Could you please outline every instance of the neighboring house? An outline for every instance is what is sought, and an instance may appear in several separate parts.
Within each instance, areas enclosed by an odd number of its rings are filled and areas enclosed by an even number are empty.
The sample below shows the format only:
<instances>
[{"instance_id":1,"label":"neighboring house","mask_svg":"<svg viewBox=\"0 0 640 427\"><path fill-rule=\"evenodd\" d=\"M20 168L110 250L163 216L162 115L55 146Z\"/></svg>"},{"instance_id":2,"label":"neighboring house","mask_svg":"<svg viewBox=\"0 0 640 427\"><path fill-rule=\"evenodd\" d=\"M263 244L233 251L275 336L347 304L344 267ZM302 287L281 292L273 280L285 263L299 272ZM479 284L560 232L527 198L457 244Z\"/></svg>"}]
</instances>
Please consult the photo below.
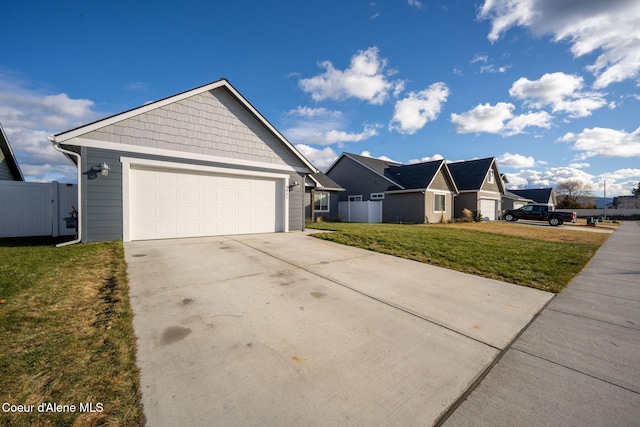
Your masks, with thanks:
<instances>
[{"instance_id":1,"label":"neighboring house","mask_svg":"<svg viewBox=\"0 0 640 427\"><path fill-rule=\"evenodd\" d=\"M342 153L338 159L326 170L325 174L334 181L346 190L346 191L339 194L339 201L359 201L380 200L384 200L384 192L391 186L397 186L397 183L385 175L385 170L391 166L401 166L402 164L394 162L381 160L349 153Z\"/></svg>"},{"instance_id":2,"label":"neighboring house","mask_svg":"<svg viewBox=\"0 0 640 427\"><path fill-rule=\"evenodd\" d=\"M454 205L454 217L459 218L463 216L464 209L470 210L474 217L480 213L484 220L495 220L499 218L499 214L502 208L502 197L505 193L504 182L498 170L495 157L450 163L448 165L459 193L455 198Z\"/></svg>"},{"instance_id":3,"label":"neighboring house","mask_svg":"<svg viewBox=\"0 0 640 427\"><path fill-rule=\"evenodd\" d=\"M545 204L555 206L557 203L555 191L553 188L542 188L540 189L531 189L513 190L509 190L510 192L526 199L530 199L535 203Z\"/></svg>"},{"instance_id":4,"label":"neighboring house","mask_svg":"<svg viewBox=\"0 0 640 427\"><path fill-rule=\"evenodd\" d=\"M509 191L506 191L502 198L502 210L507 210L518 209L528 204L533 203L533 200L523 197Z\"/></svg>"},{"instance_id":5,"label":"neighboring house","mask_svg":"<svg viewBox=\"0 0 640 427\"><path fill-rule=\"evenodd\" d=\"M77 165L79 176L79 206L80 240L84 242L123 239L123 241L289 231L304 229L305 179L307 174L317 172L316 168L300 153L224 78L218 81L49 137L57 150L61 150Z\"/></svg>"},{"instance_id":6,"label":"neighboring house","mask_svg":"<svg viewBox=\"0 0 640 427\"><path fill-rule=\"evenodd\" d=\"M17 162L2 125L0 123L0 180L20 181L24 181L24 177Z\"/></svg>"},{"instance_id":7,"label":"neighboring house","mask_svg":"<svg viewBox=\"0 0 640 427\"><path fill-rule=\"evenodd\" d=\"M404 223L435 223L443 221L449 221L453 219L454 198L458 192L451 174L444 159L422 163L390 167L385 171L386 175L394 180L397 184L391 187L384 193L383 222Z\"/></svg>"},{"instance_id":8,"label":"neighboring house","mask_svg":"<svg viewBox=\"0 0 640 427\"><path fill-rule=\"evenodd\" d=\"M305 218L309 221L313 222L320 218L326 221L335 220L338 216L338 194L346 190L322 172L313 174L309 174L305 182L305 193L306 197L305 208Z\"/></svg>"},{"instance_id":9,"label":"neighboring house","mask_svg":"<svg viewBox=\"0 0 640 427\"><path fill-rule=\"evenodd\" d=\"M383 201L383 222L421 223L436 222L453 219L453 198L457 190L446 163L442 160L409 165L361 156L349 153L343 153L327 170L326 175L347 190L339 196L340 201L362 202L369 201Z\"/></svg>"}]
</instances>

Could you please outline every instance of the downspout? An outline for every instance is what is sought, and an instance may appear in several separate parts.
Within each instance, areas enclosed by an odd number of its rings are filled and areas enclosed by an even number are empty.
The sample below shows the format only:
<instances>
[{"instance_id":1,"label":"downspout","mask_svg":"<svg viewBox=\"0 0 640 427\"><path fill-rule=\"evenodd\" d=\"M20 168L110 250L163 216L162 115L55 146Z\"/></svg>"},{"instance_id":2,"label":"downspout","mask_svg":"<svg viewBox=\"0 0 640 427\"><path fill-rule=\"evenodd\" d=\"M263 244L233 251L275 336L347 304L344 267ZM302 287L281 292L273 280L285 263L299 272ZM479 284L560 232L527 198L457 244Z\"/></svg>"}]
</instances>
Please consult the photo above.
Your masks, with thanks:
<instances>
[{"instance_id":1,"label":"downspout","mask_svg":"<svg viewBox=\"0 0 640 427\"><path fill-rule=\"evenodd\" d=\"M56 247L61 247L78 243L80 243L82 239L82 220L81 209L82 203L81 194L81 184L82 180L81 165L81 158L80 154L62 148L58 142L56 141L54 136L49 136L48 139L52 142L54 149L64 154L70 155L75 157L77 161L77 185L78 191L77 202L78 206L77 209L77 238L74 240L57 244Z\"/></svg>"}]
</instances>

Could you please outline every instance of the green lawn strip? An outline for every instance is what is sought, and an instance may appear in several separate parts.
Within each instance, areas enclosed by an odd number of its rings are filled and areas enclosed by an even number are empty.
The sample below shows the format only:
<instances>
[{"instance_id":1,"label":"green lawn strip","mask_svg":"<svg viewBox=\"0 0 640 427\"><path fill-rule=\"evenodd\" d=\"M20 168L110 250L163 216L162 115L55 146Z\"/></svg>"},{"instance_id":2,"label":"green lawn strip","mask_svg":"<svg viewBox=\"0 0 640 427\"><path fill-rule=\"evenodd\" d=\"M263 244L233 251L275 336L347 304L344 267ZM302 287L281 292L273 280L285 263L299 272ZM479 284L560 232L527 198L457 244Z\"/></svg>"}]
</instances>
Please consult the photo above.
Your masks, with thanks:
<instances>
[{"instance_id":1,"label":"green lawn strip","mask_svg":"<svg viewBox=\"0 0 640 427\"><path fill-rule=\"evenodd\" d=\"M560 292L568 283L584 266L598 249L598 245L578 243L555 242L489 233L480 231L447 227L382 224L326 223L307 225L312 228L336 231L332 233L313 234L315 237L443 267L463 272L553 292Z\"/></svg>"},{"instance_id":2,"label":"green lawn strip","mask_svg":"<svg viewBox=\"0 0 640 427\"><path fill-rule=\"evenodd\" d=\"M0 317L0 330L3 346L0 356L0 404L7 402L14 405L34 405L34 413L0 413L0 425L83 425L132 426L144 424L139 388L139 373L135 363L136 340L133 331L122 242L76 245L59 248L53 247L50 239L2 239L0 243ZM75 406L75 412L54 412L38 413L38 406L42 402ZM80 403L91 404L94 412L80 412Z\"/></svg>"}]
</instances>

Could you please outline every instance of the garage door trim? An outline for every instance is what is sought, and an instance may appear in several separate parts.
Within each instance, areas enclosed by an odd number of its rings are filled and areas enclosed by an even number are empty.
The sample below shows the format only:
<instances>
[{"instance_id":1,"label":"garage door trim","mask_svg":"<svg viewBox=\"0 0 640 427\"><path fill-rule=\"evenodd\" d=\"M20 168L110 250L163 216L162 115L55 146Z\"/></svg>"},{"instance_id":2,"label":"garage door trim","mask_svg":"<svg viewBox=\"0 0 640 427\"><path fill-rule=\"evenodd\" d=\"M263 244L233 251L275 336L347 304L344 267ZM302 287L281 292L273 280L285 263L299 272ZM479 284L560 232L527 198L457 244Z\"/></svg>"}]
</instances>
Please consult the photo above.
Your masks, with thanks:
<instances>
[{"instance_id":1,"label":"garage door trim","mask_svg":"<svg viewBox=\"0 0 640 427\"><path fill-rule=\"evenodd\" d=\"M229 176L236 176L262 178L269 178L277 180L281 186L284 197L282 205L283 212L281 217L283 221L282 228L285 232L289 232L289 175L268 172L252 171L237 169L198 165L175 162L125 157L121 157L120 160L122 164L122 186L123 208L123 241L127 242L131 241L131 209L130 188L131 183L130 176L131 167L140 166L155 167L177 171L201 172L209 174L219 174Z\"/></svg>"}]
</instances>

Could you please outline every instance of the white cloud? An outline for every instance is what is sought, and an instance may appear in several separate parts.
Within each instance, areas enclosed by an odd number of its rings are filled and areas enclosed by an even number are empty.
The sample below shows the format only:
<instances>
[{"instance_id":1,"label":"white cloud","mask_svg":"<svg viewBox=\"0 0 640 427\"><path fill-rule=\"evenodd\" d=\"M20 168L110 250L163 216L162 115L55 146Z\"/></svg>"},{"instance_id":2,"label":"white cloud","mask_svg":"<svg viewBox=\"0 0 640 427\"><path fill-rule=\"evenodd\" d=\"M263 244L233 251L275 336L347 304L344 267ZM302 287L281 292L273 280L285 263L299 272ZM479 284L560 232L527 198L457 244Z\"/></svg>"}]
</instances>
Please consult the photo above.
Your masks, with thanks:
<instances>
[{"instance_id":1,"label":"white cloud","mask_svg":"<svg viewBox=\"0 0 640 427\"><path fill-rule=\"evenodd\" d=\"M416 0L408 0L408 4L411 6L415 7L419 9L422 9L423 5L420 1Z\"/></svg>"},{"instance_id":2,"label":"white cloud","mask_svg":"<svg viewBox=\"0 0 640 427\"><path fill-rule=\"evenodd\" d=\"M579 169L589 168L591 165L588 163L584 163L584 162L582 163L572 163L567 166L569 167Z\"/></svg>"},{"instance_id":3,"label":"white cloud","mask_svg":"<svg viewBox=\"0 0 640 427\"><path fill-rule=\"evenodd\" d=\"M99 119L100 114L93 110L94 104L91 100L70 98L66 93L47 94L35 89L28 89L18 80L8 75L0 75L0 119L24 175L30 181L44 181L57 180L63 182L76 182L76 170L64 156L55 150L48 139L49 135L73 128L79 125Z\"/></svg>"},{"instance_id":4,"label":"white cloud","mask_svg":"<svg viewBox=\"0 0 640 427\"><path fill-rule=\"evenodd\" d=\"M298 144L294 147L301 153L309 160L319 169L323 171L327 169L337 158L338 156L332 148L326 147L322 149L318 149L304 144Z\"/></svg>"},{"instance_id":5,"label":"white cloud","mask_svg":"<svg viewBox=\"0 0 640 427\"><path fill-rule=\"evenodd\" d=\"M640 127L634 131L630 133L620 130L595 127L597 128L585 129L581 133L575 134L570 132L564 135L559 141L573 143L572 149L583 152L580 157L581 160L591 157L601 156L602 157L621 157L625 158L634 157L640 157Z\"/></svg>"},{"instance_id":6,"label":"white cloud","mask_svg":"<svg viewBox=\"0 0 640 427\"><path fill-rule=\"evenodd\" d=\"M373 158L385 161L396 163L400 163L384 155L376 157L372 155L370 151L362 151L360 154L361 156L366 157Z\"/></svg>"},{"instance_id":7,"label":"white cloud","mask_svg":"<svg viewBox=\"0 0 640 427\"><path fill-rule=\"evenodd\" d=\"M594 87L598 89L606 87L612 83L638 78L640 71L640 3L635 0L592 0L570 1L546 0L486 0L482 6L478 15L479 19L488 19L492 21L492 29L487 38L492 42L497 41L501 35L514 25L530 28L535 35L551 34L556 42L567 41L571 44L571 51L575 58L593 53L599 54L594 63L586 68L596 76Z\"/></svg>"},{"instance_id":8,"label":"white cloud","mask_svg":"<svg viewBox=\"0 0 640 427\"><path fill-rule=\"evenodd\" d=\"M449 90L446 84L442 82L431 84L428 88L417 93L411 91L406 98L397 101L395 105L394 114L389 126L390 131L394 130L404 134L413 134L424 127L427 122L435 120L438 116L449 94Z\"/></svg>"},{"instance_id":9,"label":"white cloud","mask_svg":"<svg viewBox=\"0 0 640 427\"><path fill-rule=\"evenodd\" d=\"M488 62L488 56L484 54L476 54L472 60L469 62L472 63L482 62L484 63Z\"/></svg>"},{"instance_id":10,"label":"white cloud","mask_svg":"<svg viewBox=\"0 0 640 427\"><path fill-rule=\"evenodd\" d=\"M500 156L497 161L500 167L509 168L522 168L535 167L536 163L534 158L530 156L525 156L518 154L512 154L507 152Z\"/></svg>"},{"instance_id":11,"label":"white cloud","mask_svg":"<svg viewBox=\"0 0 640 427\"><path fill-rule=\"evenodd\" d=\"M504 73L511 67L509 66L497 66L493 64L488 64L490 65L485 65L480 67L480 72L481 74L488 73Z\"/></svg>"},{"instance_id":12,"label":"white cloud","mask_svg":"<svg viewBox=\"0 0 640 427\"><path fill-rule=\"evenodd\" d=\"M528 113L517 116L514 116L513 111L515 107L512 103L499 102L494 106L488 104L480 104L468 111L460 114L451 114L451 122L455 124L457 133L488 133L499 134L505 136L512 136L523 132L525 128L529 127L550 128L552 116L545 112L540 112Z\"/></svg>"},{"instance_id":13,"label":"white cloud","mask_svg":"<svg viewBox=\"0 0 640 427\"><path fill-rule=\"evenodd\" d=\"M314 108L303 106L299 106L295 109L291 110L285 114L289 116L294 116L310 118L321 117L327 117L338 118L343 114L339 111L332 111L325 108Z\"/></svg>"},{"instance_id":14,"label":"white cloud","mask_svg":"<svg viewBox=\"0 0 640 427\"><path fill-rule=\"evenodd\" d=\"M419 159L412 159L407 162L409 164L414 164L427 162L444 159L444 157L443 156L439 154L435 154L435 155L428 157L423 157Z\"/></svg>"},{"instance_id":15,"label":"white cloud","mask_svg":"<svg viewBox=\"0 0 640 427\"><path fill-rule=\"evenodd\" d=\"M303 91L310 93L313 100L322 101L326 99L343 100L351 97L367 101L371 104L383 104L388 97L389 92L397 89L404 84L400 81L390 81L389 78L394 72L386 72L387 60L379 57L379 51L377 47L371 47L366 50L357 52L351 59L350 67L343 71L336 69L330 61L324 61L319 65L325 69L324 73L307 79L301 79L298 84Z\"/></svg>"},{"instance_id":16,"label":"white cloud","mask_svg":"<svg viewBox=\"0 0 640 427\"><path fill-rule=\"evenodd\" d=\"M524 105L534 108L540 108L551 106L553 112L563 112L573 118L590 116L593 110L603 107L607 104L603 94L596 92L581 92L584 85L584 79L580 76L557 72L545 74L538 80L532 81L522 77L512 84L509 93L514 98L524 100Z\"/></svg>"}]
</instances>

